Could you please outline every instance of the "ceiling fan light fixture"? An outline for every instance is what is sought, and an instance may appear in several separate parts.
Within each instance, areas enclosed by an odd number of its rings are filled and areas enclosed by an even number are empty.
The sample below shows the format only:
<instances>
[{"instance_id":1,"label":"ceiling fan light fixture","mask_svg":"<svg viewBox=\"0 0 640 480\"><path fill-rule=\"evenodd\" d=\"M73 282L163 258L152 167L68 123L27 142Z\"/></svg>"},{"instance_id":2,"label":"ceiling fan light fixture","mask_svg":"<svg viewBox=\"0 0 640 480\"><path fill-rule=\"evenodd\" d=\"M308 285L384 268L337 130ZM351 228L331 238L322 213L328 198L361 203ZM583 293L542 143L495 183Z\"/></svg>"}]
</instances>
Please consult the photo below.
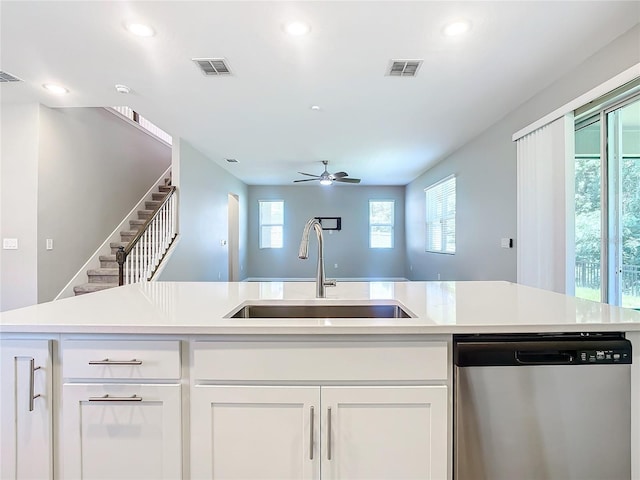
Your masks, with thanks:
<instances>
[{"instance_id":1,"label":"ceiling fan light fixture","mask_svg":"<svg viewBox=\"0 0 640 480\"><path fill-rule=\"evenodd\" d=\"M318 181L321 185L326 186L332 185L335 182L358 184L362 180L354 178L347 178L348 174L342 171L333 173L329 173L327 166L329 161L323 160L322 163L324 166L324 171L319 175L310 174L305 172L299 172L297 173L313 178L300 179L292 181L295 183Z\"/></svg>"}]
</instances>

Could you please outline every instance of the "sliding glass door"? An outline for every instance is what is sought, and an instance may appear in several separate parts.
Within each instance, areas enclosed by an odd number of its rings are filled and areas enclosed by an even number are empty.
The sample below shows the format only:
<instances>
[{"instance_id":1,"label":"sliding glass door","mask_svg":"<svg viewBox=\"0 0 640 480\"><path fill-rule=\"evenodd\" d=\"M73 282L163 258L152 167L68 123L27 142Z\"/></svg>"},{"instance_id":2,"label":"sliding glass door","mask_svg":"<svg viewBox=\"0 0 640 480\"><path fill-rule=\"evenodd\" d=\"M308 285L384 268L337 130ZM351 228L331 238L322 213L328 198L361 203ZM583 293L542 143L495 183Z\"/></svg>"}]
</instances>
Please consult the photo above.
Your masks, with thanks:
<instances>
[{"instance_id":1,"label":"sliding glass door","mask_svg":"<svg viewBox=\"0 0 640 480\"><path fill-rule=\"evenodd\" d=\"M576 124L575 202L576 274L576 296L623 306L640 309L640 98L636 97L602 110L589 118L583 119Z\"/></svg>"},{"instance_id":2,"label":"sliding glass door","mask_svg":"<svg viewBox=\"0 0 640 480\"><path fill-rule=\"evenodd\" d=\"M579 125L575 133L575 238L575 272L576 276L575 291L577 297L598 301L603 299L603 285L601 273L602 267L602 198L601 122L599 115Z\"/></svg>"},{"instance_id":3,"label":"sliding glass door","mask_svg":"<svg viewBox=\"0 0 640 480\"><path fill-rule=\"evenodd\" d=\"M607 153L609 177L609 204L608 275L609 290L608 295L609 303L634 308L640 308L640 100L635 100L606 113L607 123Z\"/></svg>"}]
</instances>

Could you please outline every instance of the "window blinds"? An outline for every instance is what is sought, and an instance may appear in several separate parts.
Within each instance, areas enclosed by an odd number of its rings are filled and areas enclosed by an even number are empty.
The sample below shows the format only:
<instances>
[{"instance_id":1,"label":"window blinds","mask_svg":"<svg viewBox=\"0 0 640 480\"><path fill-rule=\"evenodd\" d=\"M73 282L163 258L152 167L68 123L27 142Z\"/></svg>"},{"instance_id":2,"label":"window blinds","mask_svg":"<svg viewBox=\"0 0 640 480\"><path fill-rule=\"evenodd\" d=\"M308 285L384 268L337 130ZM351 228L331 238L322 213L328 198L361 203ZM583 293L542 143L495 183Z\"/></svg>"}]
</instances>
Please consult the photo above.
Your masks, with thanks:
<instances>
[{"instance_id":1,"label":"window blinds","mask_svg":"<svg viewBox=\"0 0 640 480\"><path fill-rule=\"evenodd\" d=\"M442 253L455 253L455 243L456 231L455 227L456 205L456 180L455 176L450 176L435 184L425 189L426 199L426 251Z\"/></svg>"}]
</instances>

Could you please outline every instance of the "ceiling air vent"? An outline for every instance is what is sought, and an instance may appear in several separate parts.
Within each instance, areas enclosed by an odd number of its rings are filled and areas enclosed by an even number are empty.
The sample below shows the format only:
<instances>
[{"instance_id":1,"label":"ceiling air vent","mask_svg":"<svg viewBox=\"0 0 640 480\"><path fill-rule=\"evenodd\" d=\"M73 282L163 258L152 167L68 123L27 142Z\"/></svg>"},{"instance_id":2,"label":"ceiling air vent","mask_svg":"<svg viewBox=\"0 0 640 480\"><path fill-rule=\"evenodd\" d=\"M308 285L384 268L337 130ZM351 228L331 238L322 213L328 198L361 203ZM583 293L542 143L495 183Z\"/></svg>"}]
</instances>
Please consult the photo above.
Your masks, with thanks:
<instances>
[{"instance_id":1,"label":"ceiling air vent","mask_svg":"<svg viewBox=\"0 0 640 480\"><path fill-rule=\"evenodd\" d=\"M0 71L0 83L9 82L20 82L21 80L14 76L7 73L3 71Z\"/></svg>"},{"instance_id":2,"label":"ceiling air vent","mask_svg":"<svg viewBox=\"0 0 640 480\"><path fill-rule=\"evenodd\" d=\"M225 59L221 58L196 58L192 59L199 67L204 74L208 76L231 75L231 71Z\"/></svg>"},{"instance_id":3,"label":"ceiling air vent","mask_svg":"<svg viewBox=\"0 0 640 480\"><path fill-rule=\"evenodd\" d=\"M419 69L422 63L422 60L392 60L386 75L391 76L416 76Z\"/></svg>"},{"instance_id":4,"label":"ceiling air vent","mask_svg":"<svg viewBox=\"0 0 640 480\"><path fill-rule=\"evenodd\" d=\"M229 163L238 163L238 159L228 158L225 160Z\"/></svg>"}]
</instances>

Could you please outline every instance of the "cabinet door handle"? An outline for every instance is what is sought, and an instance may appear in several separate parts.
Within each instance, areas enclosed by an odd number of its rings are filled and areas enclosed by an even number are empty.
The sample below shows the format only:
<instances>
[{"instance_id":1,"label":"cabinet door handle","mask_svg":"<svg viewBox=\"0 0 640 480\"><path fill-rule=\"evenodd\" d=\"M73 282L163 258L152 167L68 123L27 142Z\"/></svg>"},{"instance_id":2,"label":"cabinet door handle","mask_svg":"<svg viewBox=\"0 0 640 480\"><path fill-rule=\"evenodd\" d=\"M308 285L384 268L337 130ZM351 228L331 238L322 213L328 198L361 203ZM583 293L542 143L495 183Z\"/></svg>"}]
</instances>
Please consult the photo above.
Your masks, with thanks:
<instances>
[{"instance_id":1,"label":"cabinet door handle","mask_svg":"<svg viewBox=\"0 0 640 480\"><path fill-rule=\"evenodd\" d=\"M312 405L310 408L310 445L309 456L310 460L313 460L314 446L314 408Z\"/></svg>"},{"instance_id":2,"label":"cabinet door handle","mask_svg":"<svg viewBox=\"0 0 640 480\"><path fill-rule=\"evenodd\" d=\"M141 402L143 399L135 394L130 397L113 397L106 394L104 396L98 397L89 397L89 402L105 402L103 401L110 402Z\"/></svg>"},{"instance_id":3,"label":"cabinet door handle","mask_svg":"<svg viewBox=\"0 0 640 480\"><path fill-rule=\"evenodd\" d=\"M39 397L41 397L41 394L34 395L35 383L35 371L42 368L39 366L35 367L35 359L31 357L30 362L30 369L29 392L29 410L30 412L34 410L34 400Z\"/></svg>"},{"instance_id":4,"label":"cabinet door handle","mask_svg":"<svg viewBox=\"0 0 640 480\"><path fill-rule=\"evenodd\" d=\"M88 361L89 365L141 365L143 361L135 359L126 361L112 360L106 358L102 360L94 360Z\"/></svg>"},{"instance_id":5,"label":"cabinet door handle","mask_svg":"<svg viewBox=\"0 0 640 480\"><path fill-rule=\"evenodd\" d=\"M330 406L327 410L327 459L330 460L332 459L332 450L331 446L332 446L331 438L332 428L332 423L331 419L332 411Z\"/></svg>"}]
</instances>

